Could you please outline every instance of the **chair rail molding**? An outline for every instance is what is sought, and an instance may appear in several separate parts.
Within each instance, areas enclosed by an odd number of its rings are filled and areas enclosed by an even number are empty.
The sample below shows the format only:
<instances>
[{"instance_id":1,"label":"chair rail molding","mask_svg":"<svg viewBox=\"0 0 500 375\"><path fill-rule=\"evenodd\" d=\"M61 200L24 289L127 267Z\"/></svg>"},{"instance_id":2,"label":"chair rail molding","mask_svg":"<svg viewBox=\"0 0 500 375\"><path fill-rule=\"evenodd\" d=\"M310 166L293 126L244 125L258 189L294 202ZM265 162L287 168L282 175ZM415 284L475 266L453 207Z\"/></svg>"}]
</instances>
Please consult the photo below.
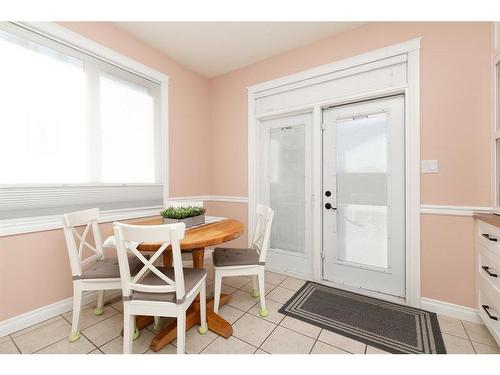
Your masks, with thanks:
<instances>
[{"instance_id":1,"label":"chair rail molding","mask_svg":"<svg viewBox=\"0 0 500 375\"><path fill-rule=\"evenodd\" d=\"M466 206L444 205L420 205L420 214L433 215L458 216L473 216L474 212L478 212L485 213L492 212L492 207L474 206Z\"/></svg>"},{"instance_id":2,"label":"chair rail molding","mask_svg":"<svg viewBox=\"0 0 500 375\"><path fill-rule=\"evenodd\" d=\"M62 229L62 214L55 215L9 219L0 220L0 237L20 234L59 229ZM124 220L140 218L158 216L163 206L154 206L152 207L144 207L125 209L121 209L105 211L101 211L100 223L109 222L119 220ZM169 197L166 201L205 201L247 204L249 198L242 196L211 196L208 195L204 196Z\"/></svg>"},{"instance_id":3,"label":"chair rail molding","mask_svg":"<svg viewBox=\"0 0 500 375\"><path fill-rule=\"evenodd\" d=\"M176 197L170 197L169 200L174 201L207 201L217 202L240 203L248 203L248 197L242 196L219 196L207 195L205 196L198 196Z\"/></svg>"}]
</instances>

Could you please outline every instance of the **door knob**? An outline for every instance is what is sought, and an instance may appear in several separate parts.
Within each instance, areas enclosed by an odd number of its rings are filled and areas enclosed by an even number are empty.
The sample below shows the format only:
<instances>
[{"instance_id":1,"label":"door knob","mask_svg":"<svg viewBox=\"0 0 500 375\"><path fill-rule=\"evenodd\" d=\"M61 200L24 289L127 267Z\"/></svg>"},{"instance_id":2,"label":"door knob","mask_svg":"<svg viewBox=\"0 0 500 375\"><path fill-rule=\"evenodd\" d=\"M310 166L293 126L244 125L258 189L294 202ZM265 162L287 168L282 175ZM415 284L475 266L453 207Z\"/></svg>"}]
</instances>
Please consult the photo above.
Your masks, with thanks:
<instances>
[{"instance_id":1,"label":"door knob","mask_svg":"<svg viewBox=\"0 0 500 375\"><path fill-rule=\"evenodd\" d=\"M325 206L326 209L331 209L336 210L336 208L332 207L333 206L329 203L326 203Z\"/></svg>"}]
</instances>

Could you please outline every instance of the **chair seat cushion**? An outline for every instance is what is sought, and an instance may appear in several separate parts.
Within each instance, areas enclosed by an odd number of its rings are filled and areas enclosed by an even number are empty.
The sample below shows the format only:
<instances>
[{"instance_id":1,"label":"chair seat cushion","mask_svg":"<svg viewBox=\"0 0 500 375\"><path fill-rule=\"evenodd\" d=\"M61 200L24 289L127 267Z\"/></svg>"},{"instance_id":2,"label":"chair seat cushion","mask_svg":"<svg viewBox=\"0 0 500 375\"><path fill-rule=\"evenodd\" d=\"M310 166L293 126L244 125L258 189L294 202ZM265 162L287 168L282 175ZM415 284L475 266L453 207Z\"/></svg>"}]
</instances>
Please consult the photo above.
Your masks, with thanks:
<instances>
[{"instance_id":1,"label":"chair seat cushion","mask_svg":"<svg viewBox=\"0 0 500 375\"><path fill-rule=\"evenodd\" d=\"M112 257L108 258L105 258L101 260L98 260L86 267L82 272L81 279L97 279L116 278L120 278L119 266L117 257ZM132 276L138 273L144 264L135 256L129 256L129 262L130 272ZM149 256L145 257L149 259Z\"/></svg>"},{"instance_id":2,"label":"chair seat cushion","mask_svg":"<svg viewBox=\"0 0 500 375\"><path fill-rule=\"evenodd\" d=\"M259 256L258 252L254 249L250 248L215 248L212 256L213 258L213 262L216 267L234 266L253 265L259 265Z\"/></svg>"},{"instance_id":3,"label":"chair seat cushion","mask_svg":"<svg viewBox=\"0 0 500 375\"><path fill-rule=\"evenodd\" d=\"M189 294L200 281L207 275L207 271L205 269L191 268L183 268L185 291L185 295ZM158 301L171 302L176 302L176 292L162 293L154 293L134 291L131 297L132 300ZM140 280L138 283L150 285L166 285L165 281L161 279L155 274L150 272ZM174 268L172 267L158 267L156 268L170 279L175 281Z\"/></svg>"}]
</instances>

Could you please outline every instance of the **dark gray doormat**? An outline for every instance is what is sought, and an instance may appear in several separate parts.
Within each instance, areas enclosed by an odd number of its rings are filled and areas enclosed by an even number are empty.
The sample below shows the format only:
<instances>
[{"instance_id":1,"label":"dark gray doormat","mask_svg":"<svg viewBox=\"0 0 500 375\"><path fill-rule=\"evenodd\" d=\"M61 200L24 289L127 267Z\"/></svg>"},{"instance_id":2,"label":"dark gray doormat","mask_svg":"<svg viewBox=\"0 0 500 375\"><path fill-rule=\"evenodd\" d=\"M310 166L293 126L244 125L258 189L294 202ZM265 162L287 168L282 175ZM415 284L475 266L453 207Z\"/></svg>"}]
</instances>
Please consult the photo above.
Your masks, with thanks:
<instances>
[{"instance_id":1,"label":"dark gray doormat","mask_svg":"<svg viewBox=\"0 0 500 375\"><path fill-rule=\"evenodd\" d=\"M446 354L445 348L436 314L423 310L381 300L311 282L307 282L278 312L325 329L395 354Z\"/></svg>"}]
</instances>

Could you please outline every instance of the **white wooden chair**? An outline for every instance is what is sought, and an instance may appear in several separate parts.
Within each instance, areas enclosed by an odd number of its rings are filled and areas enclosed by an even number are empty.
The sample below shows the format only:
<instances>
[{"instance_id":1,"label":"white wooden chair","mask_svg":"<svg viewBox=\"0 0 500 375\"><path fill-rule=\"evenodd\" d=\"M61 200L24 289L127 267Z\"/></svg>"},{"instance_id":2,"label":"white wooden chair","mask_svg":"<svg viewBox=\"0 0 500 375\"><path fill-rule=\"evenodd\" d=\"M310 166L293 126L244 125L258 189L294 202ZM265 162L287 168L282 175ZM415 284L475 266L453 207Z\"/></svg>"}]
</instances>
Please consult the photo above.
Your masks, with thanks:
<instances>
[{"instance_id":1,"label":"white wooden chair","mask_svg":"<svg viewBox=\"0 0 500 375\"><path fill-rule=\"evenodd\" d=\"M172 317L177 317L177 354L184 354L185 346L186 311L199 293L200 296L200 319L199 334L205 334L208 329L206 321L206 269L182 268L180 241L184 236L186 226L182 223L159 225L132 225L120 223L114 223L114 227L122 284L124 311L124 354L130 354L132 350L132 332L134 331L135 317L141 315ZM148 260L137 249L137 245L142 242L164 243ZM173 267L155 267L153 264L169 245L172 249ZM131 276L128 253L140 260L142 267L136 275Z\"/></svg>"},{"instance_id":2,"label":"white wooden chair","mask_svg":"<svg viewBox=\"0 0 500 375\"><path fill-rule=\"evenodd\" d=\"M229 276L235 276L252 275L253 289L252 297L257 298L260 296L260 302L261 306L260 315L265 317L269 314L266 308L264 282L266 253L269 247L271 226L274 215L274 211L269 207L262 205L257 205L257 219L254 234L252 239L251 248L238 249L232 248L215 248L212 255L213 259L215 274L214 303L214 312L217 313L219 308L222 278Z\"/></svg>"},{"instance_id":3,"label":"white wooden chair","mask_svg":"<svg viewBox=\"0 0 500 375\"><path fill-rule=\"evenodd\" d=\"M98 208L70 213L63 215L63 228L67 245L73 281L73 308L72 327L69 337L69 342L76 342L80 337L79 325L82 303L83 291L98 291L97 305L93 312L97 315L103 314L104 290L121 289L121 284L118 261L118 257L105 258L103 253L101 237L98 224L100 213ZM139 262L135 261L130 264L132 272L137 274ZM139 334L137 330L133 335L137 338ZM92 232L93 242L88 236Z\"/></svg>"}]
</instances>

